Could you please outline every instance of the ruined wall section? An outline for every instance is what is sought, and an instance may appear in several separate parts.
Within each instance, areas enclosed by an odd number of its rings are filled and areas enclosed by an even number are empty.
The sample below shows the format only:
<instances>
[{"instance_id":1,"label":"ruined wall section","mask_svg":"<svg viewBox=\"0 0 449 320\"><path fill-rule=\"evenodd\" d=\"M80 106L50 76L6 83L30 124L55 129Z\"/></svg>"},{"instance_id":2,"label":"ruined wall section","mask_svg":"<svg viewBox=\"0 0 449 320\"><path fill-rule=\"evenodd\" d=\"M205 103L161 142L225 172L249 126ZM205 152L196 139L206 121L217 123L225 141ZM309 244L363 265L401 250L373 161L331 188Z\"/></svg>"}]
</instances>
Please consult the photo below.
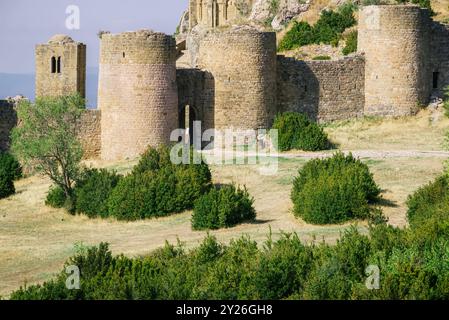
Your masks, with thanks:
<instances>
[{"instance_id":1,"label":"ruined wall section","mask_svg":"<svg viewBox=\"0 0 449 320\"><path fill-rule=\"evenodd\" d=\"M365 62L363 56L357 55L338 60L326 61L302 61L278 55L278 94L277 99L279 112L298 112L307 114L310 118L320 122L324 122L359 117L363 115L364 105L364 83L365 77L364 68Z\"/></svg>"},{"instance_id":2,"label":"ruined wall section","mask_svg":"<svg viewBox=\"0 0 449 320\"><path fill-rule=\"evenodd\" d=\"M77 133L84 151L84 159L99 159L101 156L101 110L85 110L79 120L77 129Z\"/></svg>"},{"instance_id":3,"label":"ruined wall section","mask_svg":"<svg viewBox=\"0 0 449 320\"><path fill-rule=\"evenodd\" d=\"M17 124L17 114L15 108L14 102L7 100L0 100L0 151L7 151L10 146L10 135L11 131Z\"/></svg>"},{"instance_id":4,"label":"ruined wall section","mask_svg":"<svg viewBox=\"0 0 449 320\"><path fill-rule=\"evenodd\" d=\"M365 115L397 116L410 115L416 113L420 106L427 104L430 96L431 86L431 77L429 65L430 55L430 20L428 11L412 5L386 6L370 6L362 7L359 14L358 50L365 53L366 63L365 88Z\"/></svg>"},{"instance_id":5,"label":"ruined wall section","mask_svg":"<svg viewBox=\"0 0 449 320\"><path fill-rule=\"evenodd\" d=\"M433 93L437 96L442 97L444 88L449 86L449 25L436 22L432 23L431 51L432 57L431 61L432 83L432 87Z\"/></svg>"},{"instance_id":6,"label":"ruined wall section","mask_svg":"<svg viewBox=\"0 0 449 320\"><path fill-rule=\"evenodd\" d=\"M214 126L218 129L232 128L239 129L249 129L270 128L276 111L276 69L277 65L276 58L276 34L259 32L251 28L239 27L220 33L214 32L210 33L200 41L198 52L198 67L210 73L207 86L210 91L209 96L214 96Z\"/></svg>"},{"instance_id":7,"label":"ruined wall section","mask_svg":"<svg viewBox=\"0 0 449 320\"><path fill-rule=\"evenodd\" d=\"M101 40L98 103L101 114L101 127L102 159L113 160L138 157L149 145L155 146L170 142L170 134L178 125L178 95L176 79L176 46L174 38L167 35L146 30L116 34L103 34Z\"/></svg>"},{"instance_id":8,"label":"ruined wall section","mask_svg":"<svg viewBox=\"0 0 449 320\"><path fill-rule=\"evenodd\" d=\"M64 96L78 92L85 98L86 70L86 45L73 41L70 37L63 35L55 35L50 39L48 43L37 45L35 50L36 72L36 97L50 96L53 97Z\"/></svg>"}]
</instances>

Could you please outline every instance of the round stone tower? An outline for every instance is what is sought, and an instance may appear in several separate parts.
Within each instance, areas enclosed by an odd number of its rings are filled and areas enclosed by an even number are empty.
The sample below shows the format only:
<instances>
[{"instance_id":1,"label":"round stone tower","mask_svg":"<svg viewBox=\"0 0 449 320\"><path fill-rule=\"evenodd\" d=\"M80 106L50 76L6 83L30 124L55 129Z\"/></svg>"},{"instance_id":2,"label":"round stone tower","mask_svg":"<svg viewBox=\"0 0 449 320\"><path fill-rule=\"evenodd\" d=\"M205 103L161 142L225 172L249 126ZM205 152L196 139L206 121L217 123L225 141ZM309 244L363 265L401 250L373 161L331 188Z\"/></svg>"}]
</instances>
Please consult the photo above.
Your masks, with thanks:
<instances>
[{"instance_id":1,"label":"round stone tower","mask_svg":"<svg viewBox=\"0 0 449 320\"><path fill-rule=\"evenodd\" d=\"M365 53L366 64L365 85L365 115L386 115L395 116L410 115L416 113L421 106L427 103L430 96L431 84L431 76L428 62L430 58L429 52L430 24L429 11L416 6L410 5L378 5L361 7L359 19L358 50Z\"/></svg>"},{"instance_id":2,"label":"round stone tower","mask_svg":"<svg viewBox=\"0 0 449 320\"><path fill-rule=\"evenodd\" d=\"M116 34L105 33L101 34L98 106L102 113L101 122L102 158L106 160L116 160L135 157L141 154L149 145L156 146L170 141L170 133L178 126L178 100L176 78L176 44L174 38L167 35L146 30Z\"/></svg>"},{"instance_id":3,"label":"round stone tower","mask_svg":"<svg viewBox=\"0 0 449 320\"><path fill-rule=\"evenodd\" d=\"M223 32L212 32L200 40L197 61L198 67L210 73L212 79L210 91L214 98L214 128L219 129L231 128L240 129L257 129L270 127L276 111L276 33L263 33L247 27L237 27Z\"/></svg>"}]
</instances>

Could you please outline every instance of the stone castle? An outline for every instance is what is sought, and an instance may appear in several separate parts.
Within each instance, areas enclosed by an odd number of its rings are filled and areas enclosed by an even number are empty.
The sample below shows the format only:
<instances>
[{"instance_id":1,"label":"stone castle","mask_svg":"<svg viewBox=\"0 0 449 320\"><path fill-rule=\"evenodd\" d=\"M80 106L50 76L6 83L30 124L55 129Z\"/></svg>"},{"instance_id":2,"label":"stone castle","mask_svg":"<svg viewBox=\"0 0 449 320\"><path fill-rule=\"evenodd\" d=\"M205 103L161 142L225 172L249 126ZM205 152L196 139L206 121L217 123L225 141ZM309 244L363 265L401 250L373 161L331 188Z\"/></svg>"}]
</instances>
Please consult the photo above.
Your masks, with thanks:
<instances>
[{"instance_id":1,"label":"stone castle","mask_svg":"<svg viewBox=\"0 0 449 320\"><path fill-rule=\"evenodd\" d=\"M169 142L171 132L177 128L192 128L193 121L201 121L203 130L214 128L254 129L269 128L277 113L289 111L305 113L314 120L324 122L359 117L364 115L391 116L413 115L433 97L441 95L443 88L449 84L449 26L432 21L428 11L411 5L365 6L359 10L359 35L358 52L345 58L327 61L302 61L277 54L276 33L262 32L247 26L232 26L244 1L208 0L191 0L189 10L189 32L186 38L178 42L171 36L146 30L116 34L100 33L100 60L97 110L87 110L79 123L79 132L87 157L114 160L137 157L149 146ZM36 46L36 97L57 96L78 92L85 95L86 46L62 35L51 37L49 43ZM9 131L17 120L12 113L13 105L4 101L0 105L0 148L7 148Z\"/></svg>"}]
</instances>

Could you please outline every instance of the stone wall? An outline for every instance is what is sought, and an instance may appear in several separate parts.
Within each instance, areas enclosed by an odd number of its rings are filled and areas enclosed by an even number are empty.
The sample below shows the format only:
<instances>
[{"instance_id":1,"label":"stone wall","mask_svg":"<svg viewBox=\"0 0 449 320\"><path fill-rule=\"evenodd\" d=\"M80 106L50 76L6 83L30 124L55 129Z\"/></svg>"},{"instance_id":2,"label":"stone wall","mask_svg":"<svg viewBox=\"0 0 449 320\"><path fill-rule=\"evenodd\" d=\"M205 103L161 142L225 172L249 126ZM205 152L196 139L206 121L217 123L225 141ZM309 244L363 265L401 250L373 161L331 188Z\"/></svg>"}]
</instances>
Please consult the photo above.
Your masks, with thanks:
<instances>
[{"instance_id":1,"label":"stone wall","mask_svg":"<svg viewBox=\"0 0 449 320\"><path fill-rule=\"evenodd\" d=\"M194 121L201 121L202 128L203 130L214 128L214 97L213 78L210 73L197 69L178 69L177 72L178 96L178 101L179 118L180 122L184 115L183 112L188 105L192 111L193 108L194 114Z\"/></svg>"},{"instance_id":2,"label":"stone wall","mask_svg":"<svg viewBox=\"0 0 449 320\"><path fill-rule=\"evenodd\" d=\"M241 129L250 129L267 128L271 126L276 110L276 33L263 33L250 28L238 27L225 32L211 32L199 42L197 67L210 73L207 86L212 91L209 95L214 97L214 126L218 129L230 128Z\"/></svg>"},{"instance_id":3,"label":"stone wall","mask_svg":"<svg viewBox=\"0 0 449 320\"><path fill-rule=\"evenodd\" d=\"M84 158L89 159L95 159L100 158L101 154L101 114L100 110L86 110L82 115L79 121L78 128L78 134L83 148L84 154Z\"/></svg>"},{"instance_id":4,"label":"stone wall","mask_svg":"<svg viewBox=\"0 0 449 320\"><path fill-rule=\"evenodd\" d=\"M449 86L449 25L435 22L432 25L431 51L432 55L431 63L432 81L432 88L434 92L437 96L442 96L444 87Z\"/></svg>"},{"instance_id":5,"label":"stone wall","mask_svg":"<svg viewBox=\"0 0 449 320\"><path fill-rule=\"evenodd\" d=\"M4 100L0 100L0 151L7 151L10 146L10 133L13 128L17 125L17 116L16 112L14 108L14 103L10 101Z\"/></svg>"},{"instance_id":6,"label":"stone wall","mask_svg":"<svg viewBox=\"0 0 449 320\"><path fill-rule=\"evenodd\" d=\"M101 111L102 143L102 158L108 160L114 160L137 157L150 145L156 146L162 143L169 143L171 131L178 127L178 96L176 78L176 46L174 38L167 35L146 30L116 34L103 34L101 38L99 81L98 106Z\"/></svg>"},{"instance_id":7,"label":"stone wall","mask_svg":"<svg viewBox=\"0 0 449 320\"><path fill-rule=\"evenodd\" d=\"M283 112L291 111L305 113L311 118L317 121L323 122L358 117L363 115L364 105L364 57L359 55L336 60L322 61L302 61L278 55L278 93L277 97L278 105L278 111Z\"/></svg>"},{"instance_id":8,"label":"stone wall","mask_svg":"<svg viewBox=\"0 0 449 320\"><path fill-rule=\"evenodd\" d=\"M86 46L81 43L75 42L67 36L61 35L56 35L46 44L40 44L36 46L35 54L36 68L36 97L49 96L62 96L71 94L78 92L85 98L86 68ZM60 58L60 70L53 70L52 59L56 61Z\"/></svg>"},{"instance_id":9,"label":"stone wall","mask_svg":"<svg viewBox=\"0 0 449 320\"><path fill-rule=\"evenodd\" d=\"M213 28L221 26L230 25L237 19L242 16L243 9L251 10L253 0L189 0L189 15L190 29L199 24L209 28Z\"/></svg>"},{"instance_id":10,"label":"stone wall","mask_svg":"<svg viewBox=\"0 0 449 320\"><path fill-rule=\"evenodd\" d=\"M431 85L431 77L429 64L430 56L430 23L429 12L416 6L409 5L387 6L370 6L362 7L359 14L358 50L365 53L366 64L365 87L365 115L381 115L398 116L414 114L419 110L419 106L426 105L430 97Z\"/></svg>"}]
</instances>

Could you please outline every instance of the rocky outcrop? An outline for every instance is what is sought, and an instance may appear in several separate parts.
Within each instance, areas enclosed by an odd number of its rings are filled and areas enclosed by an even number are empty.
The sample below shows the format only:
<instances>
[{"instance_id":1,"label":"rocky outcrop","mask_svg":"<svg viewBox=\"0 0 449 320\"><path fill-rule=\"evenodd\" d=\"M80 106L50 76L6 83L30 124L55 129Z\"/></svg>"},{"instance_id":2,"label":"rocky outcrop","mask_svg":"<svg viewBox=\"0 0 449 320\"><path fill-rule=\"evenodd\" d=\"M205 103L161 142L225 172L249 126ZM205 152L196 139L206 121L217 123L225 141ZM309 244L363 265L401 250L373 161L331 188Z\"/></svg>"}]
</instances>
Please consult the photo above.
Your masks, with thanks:
<instances>
[{"instance_id":1,"label":"rocky outcrop","mask_svg":"<svg viewBox=\"0 0 449 320\"><path fill-rule=\"evenodd\" d=\"M310 0L278 0L277 5L271 0L257 0L254 4L252 10L249 20L254 23L259 24L268 24L271 20L271 27L275 30L279 30L292 19L302 13L308 10L310 5Z\"/></svg>"}]
</instances>

